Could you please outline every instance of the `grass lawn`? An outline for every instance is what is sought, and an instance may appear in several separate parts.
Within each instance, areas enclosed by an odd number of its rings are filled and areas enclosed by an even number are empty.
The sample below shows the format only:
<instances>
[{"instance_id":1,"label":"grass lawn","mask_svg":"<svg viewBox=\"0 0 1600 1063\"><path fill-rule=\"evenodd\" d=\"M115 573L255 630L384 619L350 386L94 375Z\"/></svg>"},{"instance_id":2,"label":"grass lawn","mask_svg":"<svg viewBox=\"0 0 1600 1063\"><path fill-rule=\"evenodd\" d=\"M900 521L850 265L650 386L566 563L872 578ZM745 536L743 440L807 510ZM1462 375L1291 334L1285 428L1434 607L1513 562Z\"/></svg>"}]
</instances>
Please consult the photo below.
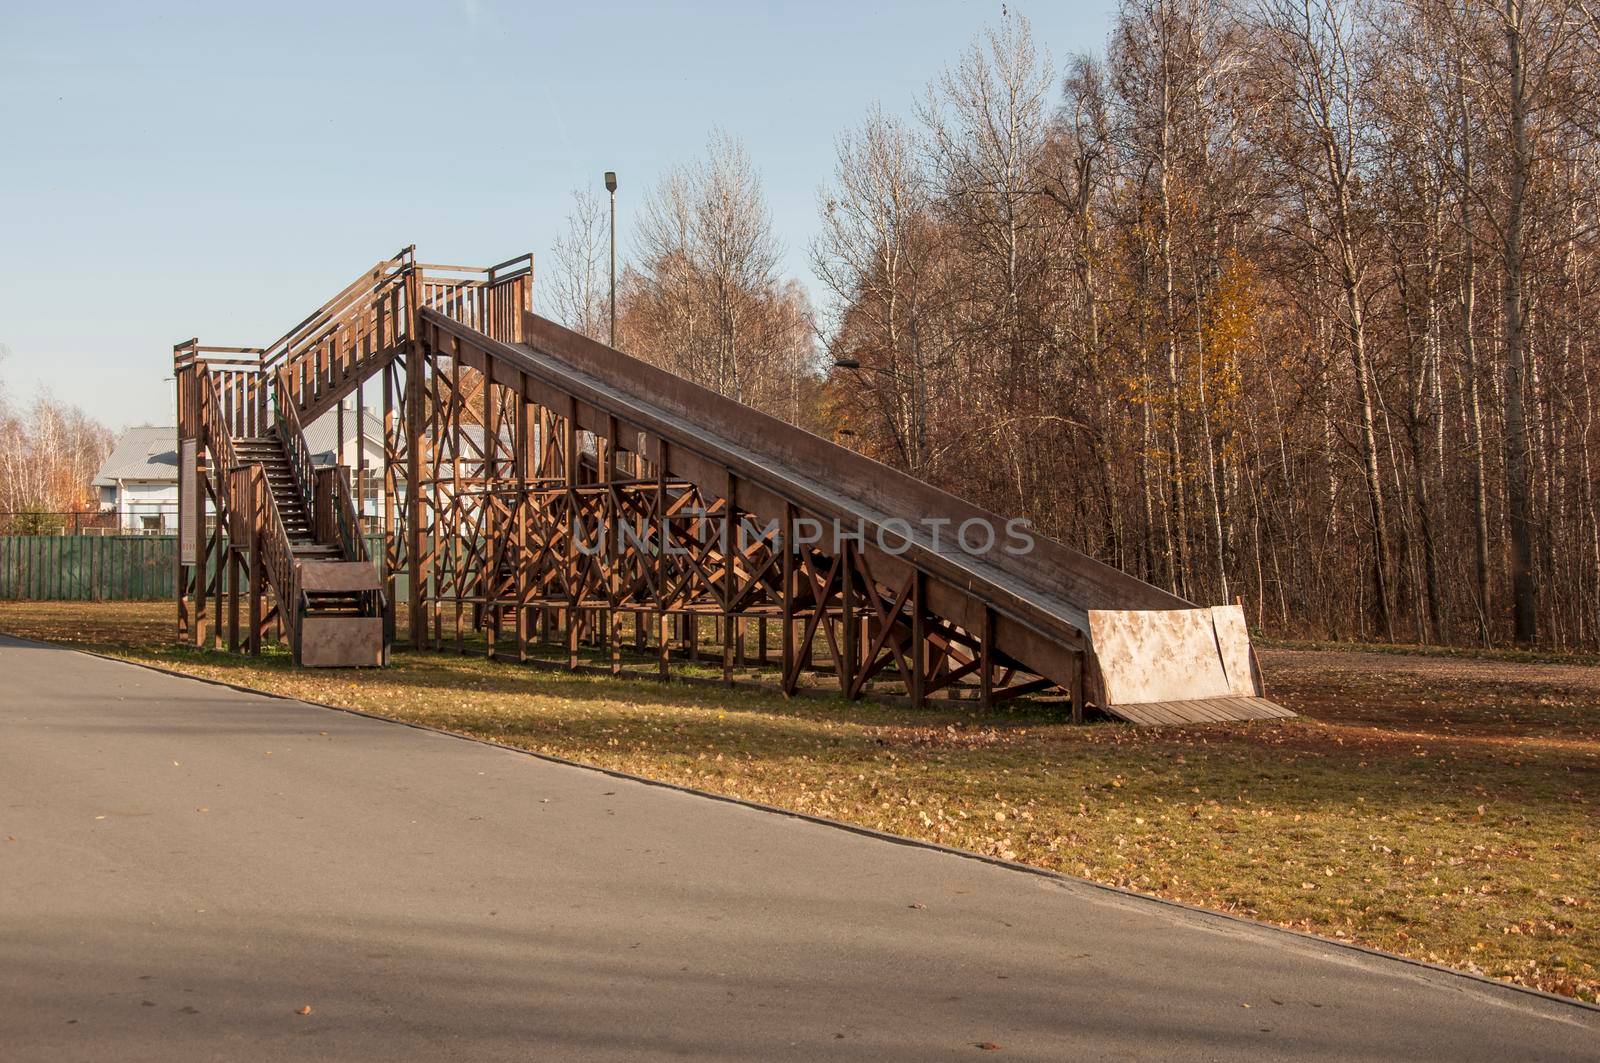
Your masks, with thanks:
<instances>
[{"instance_id":1,"label":"grass lawn","mask_svg":"<svg viewBox=\"0 0 1600 1063\"><path fill-rule=\"evenodd\" d=\"M474 656L399 652L387 671L294 671L282 650L252 659L176 648L170 604L0 603L0 631L69 644L202 676L460 732L514 746L939 842L1594 1000L1600 980L1600 669L1572 665L1280 647L1263 653L1270 694L1305 715L1296 720L1142 730L1113 722L1074 727L1045 706L1023 704L995 714L955 708L920 711L869 704L536 670Z\"/></svg>"}]
</instances>

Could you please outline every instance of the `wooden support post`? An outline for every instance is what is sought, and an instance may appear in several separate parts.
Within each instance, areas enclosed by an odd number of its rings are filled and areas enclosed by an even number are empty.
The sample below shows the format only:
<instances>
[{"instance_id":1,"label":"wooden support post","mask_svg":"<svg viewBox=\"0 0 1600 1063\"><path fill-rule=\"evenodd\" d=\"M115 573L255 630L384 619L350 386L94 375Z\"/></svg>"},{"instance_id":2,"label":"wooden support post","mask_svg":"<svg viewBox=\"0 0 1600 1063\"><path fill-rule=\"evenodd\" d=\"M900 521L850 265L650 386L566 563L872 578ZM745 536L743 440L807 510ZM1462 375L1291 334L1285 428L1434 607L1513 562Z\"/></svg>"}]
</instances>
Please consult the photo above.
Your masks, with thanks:
<instances>
[{"instance_id":1,"label":"wooden support post","mask_svg":"<svg viewBox=\"0 0 1600 1063\"><path fill-rule=\"evenodd\" d=\"M191 510L188 515L195 548L191 602L193 644L197 649L205 646L207 631L207 580L210 539L205 526L206 516L206 450L198 440L195 446L195 458L189 496Z\"/></svg>"},{"instance_id":2,"label":"wooden support post","mask_svg":"<svg viewBox=\"0 0 1600 1063\"><path fill-rule=\"evenodd\" d=\"M1085 651L1076 651L1072 656L1070 695L1071 699L1071 717L1074 724L1084 723L1085 678L1086 656Z\"/></svg>"},{"instance_id":3,"label":"wooden support post","mask_svg":"<svg viewBox=\"0 0 1600 1063\"><path fill-rule=\"evenodd\" d=\"M398 608L397 595L397 562L399 555L398 545L395 541L396 523L396 485L394 463L397 441L394 397L394 369L392 363L382 370L383 432L384 445L382 543L381 570L384 582L384 646L392 645L395 635L395 614Z\"/></svg>"},{"instance_id":4,"label":"wooden support post","mask_svg":"<svg viewBox=\"0 0 1600 1063\"><path fill-rule=\"evenodd\" d=\"M364 380L358 379L355 392L355 405L357 442L356 466L354 472L353 497L357 526L354 532L359 539L364 534L365 506L367 479L367 459L365 447L367 420L365 416L364 391ZM370 343L370 337L365 342Z\"/></svg>"},{"instance_id":5,"label":"wooden support post","mask_svg":"<svg viewBox=\"0 0 1600 1063\"><path fill-rule=\"evenodd\" d=\"M795 655L795 602L797 594L797 584L795 567L796 555L794 537L795 513L793 505L785 502L781 543L783 551L781 562L781 574L782 594L780 605L782 611L781 622L781 685L785 696L793 694L796 686L797 674Z\"/></svg>"},{"instance_id":6,"label":"wooden support post","mask_svg":"<svg viewBox=\"0 0 1600 1063\"><path fill-rule=\"evenodd\" d=\"M995 622L993 610L986 605L983 611L979 668L981 685L980 690L980 704L983 709L991 709L994 703L993 668L993 655L992 651Z\"/></svg>"},{"instance_id":7,"label":"wooden support post","mask_svg":"<svg viewBox=\"0 0 1600 1063\"><path fill-rule=\"evenodd\" d=\"M529 656L529 631L530 609L526 602L530 596L527 527L530 516L527 496L528 464L531 451L528 385L527 374L519 374L516 417L514 425L517 490L516 501L513 507L517 561L516 595L517 599L516 634L519 661L526 661Z\"/></svg>"},{"instance_id":8,"label":"wooden support post","mask_svg":"<svg viewBox=\"0 0 1600 1063\"><path fill-rule=\"evenodd\" d=\"M579 574L579 558L577 549L579 498L576 488L580 469L578 452L577 399L569 394L566 398L564 440L565 477L567 506L566 513L569 523L566 559L570 604L567 614L567 667L576 670L579 660L579 604L581 597Z\"/></svg>"},{"instance_id":9,"label":"wooden support post","mask_svg":"<svg viewBox=\"0 0 1600 1063\"><path fill-rule=\"evenodd\" d=\"M225 472L214 465L210 484L215 522L211 538L210 550L213 560L210 589L212 600L212 619L210 647L220 651L223 645L224 633L223 607L225 570L227 562L227 549L225 542L224 516L222 503L223 491L220 481Z\"/></svg>"},{"instance_id":10,"label":"wooden support post","mask_svg":"<svg viewBox=\"0 0 1600 1063\"><path fill-rule=\"evenodd\" d=\"M239 606L240 582L239 568L241 563L238 545L230 534L229 543L225 555L227 565L226 574L227 578L226 591L228 602L228 651L236 654L240 648L240 610ZM237 499L233 499L233 504L237 505Z\"/></svg>"},{"instance_id":11,"label":"wooden support post","mask_svg":"<svg viewBox=\"0 0 1600 1063\"><path fill-rule=\"evenodd\" d=\"M464 605L462 601L465 546L459 528L462 509L462 458L464 446L462 383L462 362L460 345L458 342L451 353L451 393L448 416L452 433L451 530L450 540L454 556L451 595L453 602L455 646L458 654L465 655L463 616ZM440 523L440 514L436 511L435 524Z\"/></svg>"},{"instance_id":12,"label":"wooden support post","mask_svg":"<svg viewBox=\"0 0 1600 1063\"><path fill-rule=\"evenodd\" d=\"M484 427L481 477L483 481L482 520L485 541L482 571L479 576L480 624L486 639L486 658L492 660L497 656L501 622L501 603L500 599L502 547L497 510L499 501L493 491L499 482L497 456L500 443L499 405L495 400L495 384L492 378L492 366L486 356L483 370L484 378L482 423Z\"/></svg>"},{"instance_id":13,"label":"wooden support post","mask_svg":"<svg viewBox=\"0 0 1600 1063\"><path fill-rule=\"evenodd\" d=\"M736 524L737 518L736 500L737 482L732 470L725 468L723 519L721 523L719 547L722 555L721 621L723 682L732 685L735 662L735 647L733 605L738 581L733 561L737 546Z\"/></svg>"},{"instance_id":14,"label":"wooden support post","mask_svg":"<svg viewBox=\"0 0 1600 1063\"><path fill-rule=\"evenodd\" d=\"M421 472L425 460L423 422L424 395L423 390L426 356L416 315L418 292L417 278L414 270L407 278L407 300L411 315L411 331L406 364L405 395L405 428L407 435L405 480L408 589L408 635L413 650L422 650L427 639L422 563L424 540L422 521Z\"/></svg>"},{"instance_id":15,"label":"wooden support post","mask_svg":"<svg viewBox=\"0 0 1600 1063\"><path fill-rule=\"evenodd\" d=\"M248 650L251 655L260 656L261 644L265 574L260 542L265 500L263 496L264 484L260 466L251 466L247 496L249 509L248 532Z\"/></svg>"},{"instance_id":16,"label":"wooden support post","mask_svg":"<svg viewBox=\"0 0 1600 1063\"><path fill-rule=\"evenodd\" d=\"M603 537L602 554L607 580L608 604L606 626L609 639L610 669L614 676L622 672L622 614L618 609L622 582L618 567L620 560L617 540L621 518L621 506L616 484L617 443L619 432L617 418L611 414L606 420L606 434L604 459L600 463L602 477L607 486L606 507L599 533ZM597 445L597 461L601 457Z\"/></svg>"},{"instance_id":17,"label":"wooden support post","mask_svg":"<svg viewBox=\"0 0 1600 1063\"><path fill-rule=\"evenodd\" d=\"M911 688L909 692L913 708L920 709L926 707L926 671L927 657L926 608L925 604L926 590L926 573L919 568L914 572L911 599L912 614L910 655L911 661Z\"/></svg>"},{"instance_id":18,"label":"wooden support post","mask_svg":"<svg viewBox=\"0 0 1600 1063\"><path fill-rule=\"evenodd\" d=\"M177 620L177 641L182 645L190 635L190 618L187 597L186 577L189 570L184 558L190 507L188 494L192 489L185 466L185 444L198 445L193 438L196 433L193 396L196 368L191 364L175 369L175 381L179 467L177 490L178 498L178 548L175 552L175 589Z\"/></svg>"},{"instance_id":19,"label":"wooden support post","mask_svg":"<svg viewBox=\"0 0 1600 1063\"><path fill-rule=\"evenodd\" d=\"M841 551L841 588L840 659L836 662L841 688L847 698L854 700L858 695L854 689L854 679L856 674L857 632L854 597L854 548L848 539L839 544Z\"/></svg>"},{"instance_id":20,"label":"wooden support post","mask_svg":"<svg viewBox=\"0 0 1600 1063\"><path fill-rule=\"evenodd\" d=\"M657 635L658 672L662 679L667 679L670 672L670 644L668 605L668 564L669 524L666 486L668 474L668 445L667 440L657 437L656 495L657 548L655 562L655 587L658 613Z\"/></svg>"}]
</instances>

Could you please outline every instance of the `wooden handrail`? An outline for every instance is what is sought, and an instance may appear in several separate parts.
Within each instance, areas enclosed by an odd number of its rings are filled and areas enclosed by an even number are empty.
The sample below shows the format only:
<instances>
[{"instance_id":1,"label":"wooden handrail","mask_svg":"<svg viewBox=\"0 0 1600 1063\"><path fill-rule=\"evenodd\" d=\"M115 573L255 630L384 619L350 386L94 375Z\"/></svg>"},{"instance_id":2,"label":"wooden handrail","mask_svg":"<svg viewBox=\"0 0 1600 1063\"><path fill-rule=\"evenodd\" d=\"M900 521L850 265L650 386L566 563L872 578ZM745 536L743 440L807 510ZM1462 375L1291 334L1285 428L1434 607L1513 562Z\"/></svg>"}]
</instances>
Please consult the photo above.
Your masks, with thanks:
<instances>
[{"instance_id":1,"label":"wooden handrail","mask_svg":"<svg viewBox=\"0 0 1600 1063\"><path fill-rule=\"evenodd\" d=\"M312 512L315 500L315 466L306 443L304 433L294 401L288 392L288 366L281 367L275 377L274 405L277 431L284 448L295 484L308 514Z\"/></svg>"},{"instance_id":2,"label":"wooden handrail","mask_svg":"<svg viewBox=\"0 0 1600 1063\"><path fill-rule=\"evenodd\" d=\"M261 475L259 482L262 513L264 519L261 524L261 546L263 565L278 597L278 611L291 645L298 645L299 608L301 596L298 573L286 527L271 490L267 486L264 469L258 465Z\"/></svg>"},{"instance_id":3,"label":"wooden handrail","mask_svg":"<svg viewBox=\"0 0 1600 1063\"><path fill-rule=\"evenodd\" d=\"M308 315L277 340L266 347L262 359L262 369L269 369L281 362L292 361L304 348L304 341L328 322L340 316L344 310L364 300L369 300L389 284L395 282L414 266L408 248L394 258L380 261L349 283L339 292Z\"/></svg>"},{"instance_id":4,"label":"wooden handrail","mask_svg":"<svg viewBox=\"0 0 1600 1063\"><path fill-rule=\"evenodd\" d=\"M490 308L467 293L519 284L533 273L533 254L528 252L487 267L416 262L414 244L364 271L272 343L264 347L228 347L201 345L196 337L174 345L174 364L187 364L199 360L222 362L218 355L255 356L228 361L231 365L254 366L264 373L286 364L298 370L303 359L342 327L355 327L359 341L382 314L379 308L387 297L396 296L393 305L398 311L408 275L417 274L423 282L419 290L426 305L465 322L487 321ZM404 337L410 308L393 316L386 339L392 342Z\"/></svg>"},{"instance_id":5,"label":"wooden handrail","mask_svg":"<svg viewBox=\"0 0 1600 1063\"><path fill-rule=\"evenodd\" d=\"M337 465L317 469L316 507L314 525L318 542L338 541L346 560L366 561L368 557L358 514L350 484L348 466Z\"/></svg>"},{"instance_id":6,"label":"wooden handrail","mask_svg":"<svg viewBox=\"0 0 1600 1063\"><path fill-rule=\"evenodd\" d=\"M280 615L292 641L297 632L299 591L297 575L287 528L266 483L264 467L258 462L241 463L235 447L232 430L220 397L214 374L202 363L195 367L201 430L219 465L218 483L220 508L229 521L230 533L236 537L243 529L242 519L247 521L258 537L268 581L277 595ZM253 485L247 490L242 487L247 482Z\"/></svg>"}]
</instances>

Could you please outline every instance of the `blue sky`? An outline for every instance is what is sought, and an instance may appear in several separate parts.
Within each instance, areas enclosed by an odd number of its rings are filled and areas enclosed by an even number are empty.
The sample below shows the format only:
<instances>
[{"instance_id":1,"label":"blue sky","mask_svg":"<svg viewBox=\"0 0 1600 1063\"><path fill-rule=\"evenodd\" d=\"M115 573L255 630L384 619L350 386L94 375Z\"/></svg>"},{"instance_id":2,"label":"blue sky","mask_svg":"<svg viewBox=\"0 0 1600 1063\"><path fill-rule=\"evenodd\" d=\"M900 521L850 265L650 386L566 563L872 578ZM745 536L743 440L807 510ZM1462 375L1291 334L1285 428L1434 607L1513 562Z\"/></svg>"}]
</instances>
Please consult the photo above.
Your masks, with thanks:
<instances>
[{"instance_id":1,"label":"blue sky","mask_svg":"<svg viewBox=\"0 0 1600 1063\"><path fill-rule=\"evenodd\" d=\"M698 154L715 125L744 140L763 178L789 273L810 282L805 251L816 230L816 191L832 172L835 134L858 122L874 98L891 112L909 113L920 89L1002 10L999 2L600 4L432 0L378 4L26 4L8 9L0 52L0 343L11 349L0 370L15 401L44 386L113 426L171 422L170 345L193 334L218 345L268 343L367 265L414 241L423 260L488 264L524 251L546 254L568 211L571 189L616 168L624 254L632 206L663 170ZM1069 52L1100 47L1110 18L1109 3L1018 4L1059 68Z\"/></svg>"}]
</instances>

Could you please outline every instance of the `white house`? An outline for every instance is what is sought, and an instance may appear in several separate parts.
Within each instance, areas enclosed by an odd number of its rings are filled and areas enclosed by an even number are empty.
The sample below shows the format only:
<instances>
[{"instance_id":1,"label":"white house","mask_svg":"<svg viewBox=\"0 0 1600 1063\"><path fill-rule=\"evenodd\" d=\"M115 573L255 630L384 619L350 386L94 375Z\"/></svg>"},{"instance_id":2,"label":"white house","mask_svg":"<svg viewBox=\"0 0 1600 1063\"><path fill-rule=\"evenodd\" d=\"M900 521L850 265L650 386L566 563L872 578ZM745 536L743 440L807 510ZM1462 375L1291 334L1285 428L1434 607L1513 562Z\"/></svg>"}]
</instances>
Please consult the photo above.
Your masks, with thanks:
<instances>
[{"instance_id":1,"label":"white house","mask_svg":"<svg viewBox=\"0 0 1600 1063\"><path fill-rule=\"evenodd\" d=\"M100 511L117 513L117 529L126 533L162 534L176 531L178 505L176 428L169 426L139 426L125 431L91 483L97 492Z\"/></svg>"},{"instance_id":2,"label":"white house","mask_svg":"<svg viewBox=\"0 0 1600 1063\"><path fill-rule=\"evenodd\" d=\"M101 511L117 513L116 527L124 533L167 534L176 532L178 504L178 466L176 428L171 426L141 426L127 429L91 483L96 490ZM370 517L381 514L382 474L384 460L382 415L370 410L365 411L364 425L358 427L354 409L344 409L343 463L356 468L358 452L365 450L367 478L363 512ZM337 464L341 455L338 411L332 411L312 423L304 433L315 465ZM361 427L365 430L364 449L360 444Z\"/></svg>"}]
</instances>

